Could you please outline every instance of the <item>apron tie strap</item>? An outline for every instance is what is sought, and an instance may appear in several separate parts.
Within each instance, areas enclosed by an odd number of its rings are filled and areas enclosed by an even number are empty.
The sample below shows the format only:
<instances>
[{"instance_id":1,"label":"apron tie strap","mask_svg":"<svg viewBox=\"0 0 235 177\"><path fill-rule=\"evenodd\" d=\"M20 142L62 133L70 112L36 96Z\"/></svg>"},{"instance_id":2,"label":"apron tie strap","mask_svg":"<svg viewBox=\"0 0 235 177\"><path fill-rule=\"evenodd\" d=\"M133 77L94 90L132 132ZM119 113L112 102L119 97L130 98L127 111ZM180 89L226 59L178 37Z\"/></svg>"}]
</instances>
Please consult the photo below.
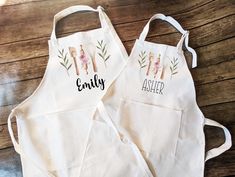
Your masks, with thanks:
<instances>
[{"instance_id":1,"label":"apron tie strap","mask_svg":"<svg viewBox=\"0 0 235 177\"><path fill-rule=\"evenodd\" d=\"M159 19L167 22L174 26L182 35L182 37L180 41L177 46L182 48L183 41L186 48L192 55L192 68L195 68L197 65L197 55L194 49L190 47L189 48L188 42L189 44L189 32L183 29L181 25L173 18L169 16L165 16L164 14L159 14L161 13L153 15L145 26L141 34L140 35L139 40L144 41L146 38L149 31L149 29L151 21L156 20L154 19Z\"/></svg>"},{"instance_id":2,"label":"apron tie strap","mask_svg":"<svg viewBox=\"0 0 235 177\"><path fill-rule=\"evenodd\" d=\"M53 23L53 27L50 39L55 42L56 40L57 42L55 30L56 28L56 23L63 18L67 16L76 12L84 11L99 12L100 12L101 7L100 7L96 9L93 8L89 6L83 5L78 5L76 6L72 6L65 9L57 13L54 17ZM103 24L101 20L101 22L101 27Z\"/></svg>"},{"instance_id":3,"label":"apron tie strap","mask_svg":"<svg viewBox=\"0 0 235 177\"><path fill-rule=\"evenodd\" d=\"M15 151L24 158L26 159L34 165L41 173L45 175L45 177L56 177L53 174L39 166L39 165L27 155L25 154L17 141L14 135L14 133L12 129L12 125L11 121L15 116L17 120L17 112L13 109L10 114L8 118L8 129Z\"/></svg>"},{"instance_id":4,"label":"apron tie strap","mask_svg":"<svg viewBox=\"0 0 235 177\"><path fill-rule=\"evenodd\" d=\"M232 145L231 135L227 128L215 121L207 118L205 118L205 125L213 126L218 127L223 129L225 136L225 140L224 144L223 144L217 148L214 148L210 150L207 153L206 151L205 161L206 163L206 161L219 155L228 150Z\"/></svg>"},{"instance_id":5,"label":"apron tie strap","mask_svg":"<svg viewBox=\"0 0 235 177\"><path fill-rule=\"evenodd\" d=\"M53 24L53 28L51 34L50 39L53 43L53 44L57 46L58 44L57 38L56 35L56 23L63 18L71 14L78 12L82 12L86 11L95 12L99 13L99 17L102 29L108 29L111 33L114 39L119 45L118 45L123 55L123 56L126 60L128 59L128 55L124 46L117 34L109 18L104 11L104 8L100 6L97 7L97 9L95 9L89 6L85 5L75 5L77 6L72 6L65 9L57 13L54 17Z\"/></svg>"},{"instance_id":6,"label":"apron tie strap","mask_svg":"<svg viewBox=\"0 0 235 177\"><path fill-rule=\"evenodd\" d=\"M21 154L21 149L18 142L17 141L14 135L12 128L12 124L11 120L15 117L16 117L16 113L14 109L13 109L10 114L8 118L8 129L10 136L11 139L15 150L18 154Z\"/></svg>"}]
</instances>

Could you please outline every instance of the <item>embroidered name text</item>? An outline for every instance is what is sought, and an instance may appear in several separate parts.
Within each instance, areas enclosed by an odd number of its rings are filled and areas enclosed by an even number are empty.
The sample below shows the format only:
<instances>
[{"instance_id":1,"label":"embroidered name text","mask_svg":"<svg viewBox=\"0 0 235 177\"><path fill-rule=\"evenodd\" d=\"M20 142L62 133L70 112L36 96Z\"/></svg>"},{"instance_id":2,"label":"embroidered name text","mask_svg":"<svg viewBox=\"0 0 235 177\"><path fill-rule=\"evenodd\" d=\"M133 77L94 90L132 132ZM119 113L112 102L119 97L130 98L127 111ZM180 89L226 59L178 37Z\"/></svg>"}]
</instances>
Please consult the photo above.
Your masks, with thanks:
<instances>
[{"instance_id":1,"label":"embroidered name text","mask_svg":"<svg viewBox=\"0 0 235 177\"><path fill-rule=\"evenodd\" d=\"M152 92L158 94L163 94L164 84L162 81L152 80L145 79L143 82L142 89L142 91Z\"/></svg>"},{"instance_id":2,"label":"embroidered name text","mask_svg":"<svg viewBox=\"0 0 235 177\"><path fill-rule=\"evenodd\" d=\"M79 92L85 89L100 88L102 90L106 89L105 88L105 80L101 78L102 79L98 78L98 76L96 73L92 79L91 78L89 82L81 82L83 81L79 78L77 79L76 84L78 88L78 90Z\"/></svg>"}]
</instances>

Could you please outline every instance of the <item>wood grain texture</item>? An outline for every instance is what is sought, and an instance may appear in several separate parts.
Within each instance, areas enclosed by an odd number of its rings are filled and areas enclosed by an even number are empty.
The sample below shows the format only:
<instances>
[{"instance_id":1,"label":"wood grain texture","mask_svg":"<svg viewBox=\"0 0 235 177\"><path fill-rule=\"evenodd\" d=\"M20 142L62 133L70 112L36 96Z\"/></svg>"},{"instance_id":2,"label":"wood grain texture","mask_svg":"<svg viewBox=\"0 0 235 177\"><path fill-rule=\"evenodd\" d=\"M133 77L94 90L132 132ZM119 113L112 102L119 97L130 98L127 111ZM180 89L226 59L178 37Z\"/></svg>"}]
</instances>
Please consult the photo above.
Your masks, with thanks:
<instances>
[{"instance_id":1,"label":"wood grain texture","mask_svg":"<svg viewBox=\"0 0 235 177\"><path fill-rule=\"evenodd\" d=\"M0 16L0 22L3 22L5 24L0 29L0 33L5 37L0 39L0 44L7 43L29 39L41 37L49 37L50 35L53 17L57 12L71 5L78 4L86 4L94 7L98 4L91 0L82 0L78 2L73 0L66 1L66 0L58 1L34 2L25 4L21 4L17 6L5 6L1 8L1 12L5 14L4 16ZM144 3L137 3L129 5L128 1L122 1L122 5L119 6L117 5L113 7L112 4L115 1L106 1L104 0L97 3L107 9L107 13L112 20L112 23L116 25L116 24L125 23L147 19L156 12L163 12L163 8L167 13L164 14L173 14L180 13L194 7L202 5L209 1L197 0L193 0L189 2L184 4L184 7L179 3L184 1L183 0L179 0L179 2L174 4L174 6L168 5L163 1L155 2L157 1L151 1ZM58 26L58 32L65 33L79 31L86 29L91 29L97 27L99 23L97 16L97 14L89 13L89 18L87 18L87 13L80 14L74 14L69 17L71 21L66 22L66 25L64 25L65 18L60 21L60 24L64 27ZM11 14L15 15L14 21L12 21ZM19 23L21 26L21 30L18 30ZM53 6L53 8L48 8L48 6ZM128 3L124 6L123 2ZM34 29L41 29L38 31ZM23 11L25 13L20 13Z\"/></svg>"},{"instance_id":2,"label":"wood grain texture","mask_svg":"<svg viewBox=\"0 0 235 177\"><path fill-rule=\"evenodd\" d=\"M0 51L4 51L9 50L7 53L1 52L3 57L0 59L3 63L0 67L0 84L3 84L27 79L31 79L35 77L42 77L42 72L45 68L47 61L48 55L47 57L48 50L47 43L45 38L39 40L25 41L18 43L9 44L5 45L0 45ZM207 42L211 42L213 44L207 44L203 43L197 50L198 52L198 56L204 59L199 61L199 67L204 65L215 64L223 61L230 60L234 59L235 52L232 48L228 48L221 47L225 45L233 46L235 42L235 38L229 38L221 33L220 33L213 38L213 42L210 36L205 37ZM170 33L172 34L148 38L148 40L156 42L163 42L171 44L174 43L176 44L178 40L180 35L177 33ZM235 28L235 23L231 26L226 25L222 26L223 25L218 26L218 20L209 25L216 28L221 31ZM195 33L194 30L200 31L203 26L190 31L196 35L191 35L192 39L190 41L192 45L200 42L200 37L199 39L197 33ZM128 51L130 51L133 45L133 40L139 36L137 36L130 41L124 43ZM230 20L231 16L220 20ZM21 61L12 62L16 59ZM34 63L35 68L33 68L32 63ZM40 76L36 75L40 72ZM235 16L232 16L234 20ZM231 64L234 65L234 63Z\"/></svg>"},{"instance_id":3,"label":"wood grain texture","mask_svg":"<svg viewBox=\"0 0 235 177\"><path fill-rule=\"evenodd\" d=\"M43 37L41 38L21 41L0 46L0 63L8 62L36 57L44 56L48 54L47 43L48 37ZM193 37L199 33L198 30L204 30L206 28L202 28L202 25L210 23L211 27L218 31L222 29L235 29L234 18L224 18L225 17L235 13L229 8L221 10L221 7L216 9L218 16L213 15L211 18L204 21L196 18L198 16L193 16L194 12L190 13L184 13L177 15L186 16L186 18L182 19L178 17L180 21L183 20L182 25L188 29L197 28L197 30L190 30L190 33L194 33L194 36L192 34L189 36L193 39L195 38L196 42L190 40L190 44L195 48L195 43L199 43L200 39ZM132 18L131 20L135 21L135 22L120 24L116 24L115 27L121 38L123 42L134 40L138 37L140 33L147 21L148 20L140 20ZM165 23L161 22L162 23L153 23L153 27L152 27L148 37L156 36L160 36L160 40L159 38L155 39L161 42L161 39L170 39L165 36L162 37L163 34L167 34L171 33L176 32L174 28ZM75 14L77 18L70 17L62 27L70 25L74 21L81 23L76 25L79 27L74 27L76 30L63 29L63 32L59 33L63 36L67 34L81 30L86 30L91 28L90 26L80 25L85 22L82 20L78 20L76 18L86 19L79 16L83 14ZM231 21L231 23L225 23L224 26L218 26L218 23L211 23L215 21L223 17L225 21ZM114 13L117 14L115 18L120 18L126 14L121 14L125 11L124 7L119 7L121 13ZM221 3L217 1L213 4L209 3L206 7L210 5L213 10L213 7L221 6ZM171 44L176 44L179 38L175 38L175 42L170 40ZM95 17L95 21L98 23L93 25L97 27L99 22L97 17ZM225 10L226 15L219 16ZM113 12L111 8L109 13L111 16ZM220 33L222 34L216 38L223 37L224 34ZM49 30L48 34L43 35L47 36L51 35ZM184 20L184 19L190 19L192 15L192 20ZM132 46L128 47L128 51L130 51L131 47ZM203 6L198 9L203 10L206 10L202 8ZM228 4L228 7L232 6L232 4ZM61 29L59 24L57 29ZM176 15L172 16L177 19ZM207 41L209 36L204 40ZM149 16L154 13L150 13ZM89 15L95 15L94 13ZM92 23L86 23L87 24L91 24ZM39 31L42 33L42 30ZM202 45L206 45L205 43ZM233 33L229 34L232 35ZM199 13L199 11L196 12Z\"/></svg>"},{"instance_id":4,"label":"wood grain texture","mask_svg":"<svg viewBox=\"0 0 235 177\"><path fill-rule=\"evenodd\" d=\"M210 118L219 122L225 125L230 125L228 124L234 125L235 123L235 117L234 119L235 111L235 102L228 102L226 103L220 103L215 105L203 106L202 105L201 109L205 116L206 117Z\"/></svg>"},{"instance_id":5,"label":"wood grain texture","mask_svg":"<svg viewBox=\"0 0 235 177\"><path fill-rule=\"evenodd\" d=\"M0 145L1 149L3 149L11 146L9 146L10 144L12 147L12 144L8 130L6 123L5 125L0 125ZM17 132L16 123L13 123L12 126L14 134L15 132L15 137L17 137Z\"/></svg>"},{"instance_id":6,"label":"wood grain texture","mask_svg":"<svg viewBox=\"0 0 235 177\"><path fill-rule=\"evenodd\" d=\"M13 149L7 129L7 118L12 108L28 97L38 86L43 76L48 60L48 41L51 31L53 17L55 13L71 5L84 4L90 5L93 7L100 5L104 7L126 48L129 53L144 26L150 17L155 13L163 13L167 15L171 15L182 24L184 28L190 31L190 45L196 49L198 56L198 67L191 70L192 75L194 79L197 95L197 101L205 116L220 122L228 127L232 134L233 142L235 138L235 52L234 48L235 44L235 0L192 0L187 2L182 0L171 0L167 1L163 0L107 0L99 0L95 1L91 0L18 0L6 0L5 4L0 4L0 120L0 177L22 177L20 159ZM57 25L57 31L58 37L69 35L75 32L92 29L100 26L98 19L98 15L93 13L77 13L61 20ZM218 157L206 163L205 177L235 177L235 147L233 146L229 151ZM176 45L181 35L172 27L168 24L160 21L154 21L151 25L150 31L147 38L148 41ZM207 142L206 147L207 150L218 146L223 143L224 137L223 132L219 129L205 126L205 129ZM187 62L191 63L191 55L186 51ZM15 120L13 120L13 130L17 136Z\"/></svg>"}]
</instances>

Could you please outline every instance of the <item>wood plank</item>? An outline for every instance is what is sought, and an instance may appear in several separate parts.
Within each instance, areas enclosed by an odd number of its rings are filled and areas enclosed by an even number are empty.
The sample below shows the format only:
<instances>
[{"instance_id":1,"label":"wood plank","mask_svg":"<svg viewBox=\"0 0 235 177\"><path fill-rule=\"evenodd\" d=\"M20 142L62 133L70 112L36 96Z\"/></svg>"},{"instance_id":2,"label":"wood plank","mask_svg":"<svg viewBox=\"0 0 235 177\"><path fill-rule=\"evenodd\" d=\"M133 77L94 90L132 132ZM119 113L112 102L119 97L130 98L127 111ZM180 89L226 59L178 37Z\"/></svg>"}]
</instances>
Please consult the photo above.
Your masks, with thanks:
<instances>
[{"instance_id":1,"label":"wood plank","mask_svg":"<svg viewBox=\"0 0 235 177\"><path fill-rule=\"evenodd\" d=\"M54 1L38 2L23 4L16 6L5 6L1 8L1 12L5 14L4 16L0 16L0 24L2 24L0 30L0 34L5 37L0 39L0 44L7 43L41 37L47 37L50 35L52 23L53 15L57 12L71 5L75 5L75 1L67 1L63 0L61 1ZM176 4L174 0L168 2L173 5L168 5L163 1L156 2L154 1L143 4L137 4L125 6L115 7L106 8L106 7L111 6L108 2L104 3L104 0L99 2L99 4L104 6L112 20L113 24L118 24L147 19L151 16L156 12L162 12L162 8L168 14L173 14L181 12L192 7L199 6L206 3L205 1L201 0L193 0L187 3L184 3L184 6L181 5L180 0ZM94 28L99 24L96 14L89 14L89 20L87 17L87 13L83 14L76 15L71 15L71 21L65 25L63 25L64 21L62 19L60 24L62 24L64 28L58 31L63 33L64 31L70 32L79 31L83 29ZM78 3L76 0L76 4L85 4L95 6L97 5L91 0L82 0ZM15 19L12 19L12 14L14 14ZM53 8L48 8L49 6L53 6ZM21 27L21 30L18 30L19 26ZM59 29L61 27L58 25ZM112 4L112 1L109 3Z\"/></svg>"},{"instance_id":2,"label":"wood plank","mask_svg":"<svg viewBox=\"0 0 235 177\"><path fill-rule=\"evenodd\" d=\"M25 3L38 1L42 1L40 0L1 0L0 3L0 9L1 7L1 6L5 6L14 5Z\"/></svg>"},{"instance_id":3,"label":"wood plank","mask_svg":"<svg viewBox=\"0 0 235 177\"><path fill-rule=\"evenodd\" d=\"M195 48L204 46L215 43L216 42L231 38L235 36L235 15L232 15L227 17L204 25L199 27L197 27L192 30L190 30L190 34L189 39L190 37L189 43L191 47ZM173 33L168 35L163 38L163 36L151 36L151 38L148 38L148 41L155 42L159 42L171 45L176 45L179 39L180 35L177 33Z\"/></svg>"},{"instance_id":4,"label":"wood plank","mask_svg":"<svg viewBox=\"0 0 235 177\"><path fill-rule=\"evenodd\" d=\"M207 84L200 85L196 87L197 97L197 101L199 105L200 106L204 106L221 103L230 102L235 101L235 79L230 79L228 80L224 80L224 81Z\"/></svg>"},{"instance_id":5,"label":"wood plank","mask_svg":"<svg viewBox=\"0 0 235 177\"><path fill-rule=\"evenodd\" d=\"M235 67L235 58L232 60L228 61L206 67L196 68L192 70L192 75L196 86L197 85L206 84L208 83L221 81L223 80L235 78L235 71L234 73Z\"/></svg>"},{"instance_id":6,"label":"wood plank","mask_svg":"<svg viewBox=\"0 0 235 177\"><path fill-rule=\"evenodd\" d=\"M23 177L22 172L20 157L15 151L14 148L8 148L0 150L0 177Z\"/></svg>"},{"instance_id":7,"label":"wood plank","mask_svg":"<svg viewBox=\"0 0 235 177\"><path fill-rule=\"evenodd\" d=\"M223 131L222 129L217 127L205 126L204 129L206 141L206 151L210 150L211 149L216 148L223 144L225 140L225 136ZM228 123L230 124L225 124L225 125L230 132L232 136L232 142L234 142L235 141L235 137L233 136L235 133L235 124L232 124ZM235 150L235 148L233 147L231 148Z\"/></svg>"},{"instance_id":8,"label":"wood plank","mask_svg":"<svg viewBox=\"0 0 235 177\"><path fill-rule=\"evenodd\" d=\"M7 125L6 124L4 125L0 125L0 149L1 149L13 146L12 143L11 138L10 140L10 136L9 134ZM16 138L17 138L17 132L16 123L12 123L12 128Z\"/></svg>"},{"instance_id":9,"label":"wood plank","mask_svg":"<svg viewBox=\"0 0 235 177\"><path fill-rule=\"evenodd\" d=\"M48 38L47 37L43 38L35 39L23 41L2 45L0 45L0 63L2 63L25 59L39 57L48 55L47 42ZM124 41L131 40L135 40L139 35L142 29L146 22L146 20L141 21L125 24L116 25L115 27L120 35L121 40ZM170 27L170 25L165 23L157 23L158 26L154 25L148 37L159 35L171 33L175 31L173 27ZM196 18L198 16L194 16L190 19L193 13L187 13L185 17L179 20L188 29L187 25L191 25L191 21L198 21L198 23L194 23L194 28L202 25L215 20L220 17L218 15L213 18L208 19L210 20L205 20L204 23ZM155 39L159 42L165 42L164 39L166 38L171 40L166 41L166 42L171 44L176 45L180 37L181 36L177 33L178 35L169 36L169 38L165 36ZM219 30L223 31L227 31L227 27L226 23L222 26L218 26L217 27L218 23L214 24L212 28L218 28L217 31ZM231 28L235 28L235 22L233 22ZM129 51L132 46L127 45L128 52ZM210 40L211 36L204 37L208 40ZM194 36L190 35L190 42ZM86 29L87 29L85 25L80 25ZM198 34L196 34L196 41L198 38ZM221 11L221 9L220 7L217 11ZM227 12L232 14L231 10ZM223 8L221 12L225 12ZM176 40L172 40L173 36ZM211 8L215 6L214 4ZM220 14L219 12L215 14ZM131 44L133 43L128 43Z\"/></svg>"},{"instance_id":10,"label":"wood plank","mask_svg":"<svg viewBox=\"0 0 235 177\"><path fill-rule=\"evenodd\" d=\"M204 66L202 67L208 66L226 61L231 60L235 58L235 49L234 51L233 47L225 47L228 46L235 46L235 39L234 37L232 38L226 39L215 43L204 46L197 48L198 61L198 65L199 67Z\"/></svg>"},{"instance_id":11,"label":"wood plank","mask_svg":"<svg viewBox=\"0 0 235 177\"><path fill-rule=\"evenodd\" d=\"M0 46L0 62L6 62L18 60L24 60L22 59L47 55L48 51L47 47L47 41L40 39L30 41L26 41L18 43L11 44ZM220 42L203 47L200 47L198 51L199 64L201 63L205 65L214 63L218 63L216 55L220 55L218 58L219 62L228 60L235 56L235 52L232 48L228 49L222 46L225 45L233 45L235 42L235 37L224 41L219 41L224 37L222 33L218 33L222 35L217 35L218 39L216 39ZM149 40L154 42L159 41L169 43L173 43L177 41L179 37L179 33L175 33L165 36L161 36L149 38ZM128 42L124 43L128 51L130 51L133 44L133 40ZM192 45L196 41L199 35L195 35L197 36L192 36ZM8 78L4 80L10 80L4 73L6 69L2 69L1 71L4 77L2 78ZM211 36L206 36L207 41L210 41ZM39 60L47 61L46 56L44 59L40 58ZM219 28L217 22L213 25ZM25 64L16 63L21 66ZM235 21L232 26L235 28ZM16 71L22 69L18 67ZM45 63L41 63L40 65L45 65ZM216 42L215 38L212 42ZM224 28L228 29L226 25ZM1 67L6 68L4 65ZM235 16L232 17L235 19ZM205 58L205 62L203 62L204 60ZM31 60L34 61L36 60ZM0 82L3 83L5 82Z\"/></svg>"},{"instance_id":12,"label":"wood plank","mask_svg":"<svg viewBox=\"0 0 235 177\"><path fill-rule=\"evenodd\" d=\"M234 164L235 166L235 150L230 150L221 155L220 156L210 160L207 162L206 163L205 173L205 177L234 177L235 171Z\"/></svg>"},{"instance_id":13,"label":"wood plank","mask_svg":"<svg viewBox=\"0 0 235 177\"><path fill-rule=\"evenodd\" d=\"M48 56L48 45L47 38L38 38L40 39L36 39L18 42L4 45L0 45L0 64L8 62L18 61L27 59L45 56Z\"/></svg>"},{"instance_id":14,"label":"wood plank","mask_svg":"<svg viewBox=\"0 0 235 177\"><path fill-rule=\"evenodd\" d=\"M154 0L147 0L143 1L139 0L122 0L120 1L112 0L106 1L101 0L94 2L94 1L91 3L97 6L100 5L101 2L104 6L109 7L124 6L137 4L141 4L152 1ZM41 3L46 3L46 1L50 1L56 3L57 0L2 0L3 4L2 6L14 5L19 5L25 3L31 3L31 4L36 1L44 1ZM69 0L69 1L67 0L67 2L71 2L71 6L74 5L78 5L78 3L79 2ZM84 4L80 3L79 4L86 5L86 3L84 0L83 3ZM197 4L194 5L197 7ZM60 0L61 2L64 0ZM73 1L74 4L72 4ZM207 1L206 3L208 3Z\"/></svg>"},{"instance_id":15,"label":"wood plank","mask_svg":"<svg viewBox=\"0 0 235 177\"><path fill-rule=\"evenodd\" d=\"M0 5L2 4L3 5L1 6L14 5L18 5L24 3L31 3L37 1L43 1L44 4L47 1L53 1L54 3L58 0L2 0L2 3L1 2ZM122 6L135 4L139 3L143 3L143 1L139 0L128 0L122 1L110 0L108 1L107 6L110 5L111 5L111 7L119 6L124 5ZM152 0L150 0L145 0L145 2L148 2ZM76 3L72 4L74 5L78 4ZM111 1L112 1L112 3L108 3Z\"/></svg>"},{"instance_id":16,"label":"wood plank","mask_svg":"<svg viewBox=\"0 0 235 177\"><path fill-rule=\"evenodd\" d=\"M19 82L7 84L0 87L0 104L1 106L5 106L19 103L26 99L27 97L33 93L33 92L38 86L42 78L38 78L36 79L23 81L18 83Z\"/></svg>"},{"instance_id":17,"label":"wood plank","mask_svg":"<svg viewBox=\"0 0 235 177\"><path fill-rule=\"evenodd\" d=\"M201 109L204 114L204 116L217 121L224 125L235 124L235 102L230 102L226 103L222 103L214 105L210 105L201 107Z\"/></svg>"},{"instance_id":18,"label":"wood plank","mask_svg":"<svg viewBox=\"0 0 235 177\"><path fill-rule=\"evenodd\" d=\"M48 60L48 56L44 57L42 57L26 60L14 62L10 63L0 64L0 85L8 83L16 82L24 80L32 79L36 78L43 77L47 64Z\"/></svg>"},{"instance_id":19,"label":"wood plank","mask_svg":"<svg viewBox=\"0 0 235 177\"><path fill-rule=\"evenodd\" d=\"M221 44L225 45L223 44L226 42L229 44L233 45L235 39L229 40L229 38L233 37L235 35L235 31L233 30L235 27L235 15L233 15L226 18L223 18L220 23L220 20L191 30L190 41L191 45L194 46L198 47L207 45L212 44L216 42L221 41L225 39L228 39L227 41L226 41ZM0 58L1 62L14 61L15 58L21 59L20 58L25 53L25 55L32 57L43 55L46 55L48 52L46 45L47 46L46 42L41 41L39 38L35 45L33 41L25 41L27 42L22 44L23 48L22 49L16 50L18 48L13 44L10 46L14 46L9 52L10 54L14 54L14 60L13 58L9 59L4 59L9 56L7 56ZM180 37L179 33L173 33L166 36L166 35L157 36L149 37L148 40L152 42L157 42L166 43L170 45L176 45ZM199 55L201 53L200 52L207 51L213 48L216 50L222 45L220 45L216 47L213 45L211 46L210 46L206 49L199 50ZM128 32L120 31L119 32L119 27L116 28L120 35L121 39L124 39L126 36L123 37L122 35L128 35ZM212 29L211 32L206 32L207 36L203 36L204 40L202 41L198 34L202 34L203 32L201 31L211 31L207 29ZM130 41L125 43L128 50L130 53L130 49L132 46L134 41ZM228 51L233 52L230 56L230 57L234 55L234 51L234 50L229 49ZM39 53L32 53L36 48ZM128 30L127 31L131 32L131 29L126 29ZM130 24L130 27L131 28L133 28L131 26L135 26ZM17 51L15 52L11 52L12 50ZM4 47L8 49L9 46ZM222 55L220 51L220 56ZM4 50L0 50L1 51L6 51ZM20 50L21 52L21 56L20 55ZM30 52L29 56L28 52ZM138 26L137 24L136 27ZM136 38L138 37L137 35ZM213 36L215 37L210 37Z\"/></svg>"},{"instance_id":20,"label":"wood plank","mask_svg":"<svg viewBox=\"0 0 235 177\"><path fill-rule=\"evenodd\" d=\"M187 12L176 14L173 15L173 19L174 17L183 27L184 28L191 31L192 30L197 27L200 27L206 24L211 23L219 19L221 19L234 14L235 3L233 3L230 1L224 1L224 3L220 3L222 2L216 0L208 4ZM132 22L130 27L129 23L121 24L117 31L120 35L124 35L126 36L120 38L127 40L132 40L139 36L144 26L147 22L149 20L142 20L144 21L140 21ZM158 20L156 20L151 23L151 27L149 32L148 37L155 36L159 36L165 34L173 33L178 31L168 23ZM220 30L227 29L225 28L221 28Z\"/></svg>"},{"instance_id":21,"label":"wood plank","mask_svg":"<svg viewBox=\"0 0 235 177\"><path fill-rule=\"evenodd\" d=\"M226 17L220 20L219 20L212 24L212 23L205 25L201 28L197 28L197 30L191 31L191 36L193 36L197 35L199 36L196 40L192 38L191 43L192 41L192 47L197 47L206 45L216 42L214 41L218 41L230 38L234 36L235 34L234 26L234 22L235 16L233 15ZM211 38L209 40L204 38L207 36L211 36ZM218 35L219 33L223 33L219 35ZM222 24L225 23L227 24ZM220 28L217 27L219 26ZM225 30L220 30L223 29ZM198 35L199 33L200 35ZM208 30L209 29L211 30ZM221 37L222 36L224 37Z\"/></svg>"},{"instance_id":22,"label":"wood plank","mask_svg":"<svg viewBox=\"0 0 235 177\"><path fill-rule=\"evenodd\" d=\"M0 116L1 114L0 119L0 125L3 125L7 123L7 119L11 111L16 105L8 105L10 106L6 106L0 107Z\"/></svg>"}]
</instances>

